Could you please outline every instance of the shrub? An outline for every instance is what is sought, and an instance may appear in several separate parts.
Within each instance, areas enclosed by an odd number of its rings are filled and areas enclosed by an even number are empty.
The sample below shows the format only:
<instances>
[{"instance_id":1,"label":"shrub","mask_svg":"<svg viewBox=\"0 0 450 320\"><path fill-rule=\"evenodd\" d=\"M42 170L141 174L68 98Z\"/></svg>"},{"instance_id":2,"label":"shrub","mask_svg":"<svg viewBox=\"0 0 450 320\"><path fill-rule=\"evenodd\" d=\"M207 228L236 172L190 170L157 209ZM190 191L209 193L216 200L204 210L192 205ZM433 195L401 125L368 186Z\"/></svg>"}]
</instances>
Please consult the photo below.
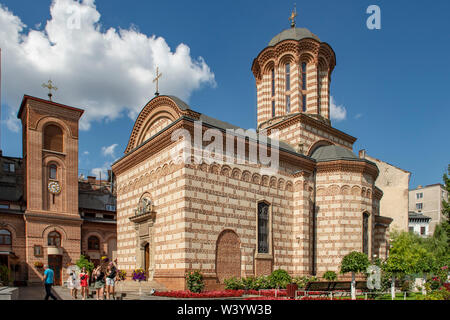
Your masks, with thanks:
<instances>
[{"instance_id":1,"label":"shrub","mask_svg":"<svg viewBox=\"0 0 450 320\"><path fill-rule=\"evenodd\" d=\"M10 278L10 271L8 267L4 265L0 265L0 283L2 283L7 286L8 284L9 286Z\"/></svg>"},{"instance_id":2,"label":"shrub","mask_svg":"<svg viewBox=\"0 0 450 320\"><path fill-rule=\"evenodd\" d=\"M224 280L226 290L239 290L243 289L244 286L243 285L241 279L238 279L234 277L227 279Z\"/></svg>"},{"instance_id":3,"label":"shrub","mask_svg":"<svg viewBox=\"0 0 450 320\"><path fill-rule=\"evenodd\" d=\"M318 280L317 279L315 276L299 276L301 277L296 277L292 279L292 282L298 285L299 289L304 289L309 282L313 282Z\"/></svg>"},{"instance_id":4,"label":"shrub","mask_svg":"<svg viewBox=\"0 0 450 320\"><path fill-rule=\"evenodd\" d=\"M255 281L255 285L254 289L257 290L268 289L272 289L271 283L268 276L258 276Z\"/></svg>"},{"instance_id":5,"label":"shrub","mask_svg":"<svg viewBox=\"0 0 450 320\"><path fill-rule=\"evenodd\" d=\"M337 278L337 274L333 271L326 271L323 275L322 277L327 280L330 281L335 281Z\"/></svg>"},{"instance_id":6,"label":"shrub","mask_svg":"<svg viewBox=\"0 0 450 320\"><path fill-rule=\"evenodd\" d=\"M441 285L441 279L438 277L432 277L432 278L428 280L429 284L430 284L431 290L437 290Z\"/></svg>"},{"instance_id":7,"label":"shrub","mask_svg":"<svg viewBox=\"0 0 450 320\"><path fill-rule=\"evenodd\" d=\"M192 271L186 274L186 279L187 287L189 291L195 293L199 293L203 290L205 285L203 279L203 275L198 271Z\"/></svg>"},{"instance_id":8,"label":"shrub","mask_svg":"<svg viewBox=\"0 0 450 320\"><path fill-rule=\"evenodd\" d=\"M275 288L286 288L286 286L292 282L292 279L290 275L284 270L280 269L272 272L272 273L269 277L270 284Z\"/></svg>"},{"instance_id":9,"label":"shrub","mask_svg":"<svg viewBox=\"0 0 450 320\"><path fill-rule=\"evenodd\" d=\"M442 287L438 290L435 290L425 296L423 296L419 299L424 300L450 300L450 293L446 288Z\"/></svg>"}]
</instances>

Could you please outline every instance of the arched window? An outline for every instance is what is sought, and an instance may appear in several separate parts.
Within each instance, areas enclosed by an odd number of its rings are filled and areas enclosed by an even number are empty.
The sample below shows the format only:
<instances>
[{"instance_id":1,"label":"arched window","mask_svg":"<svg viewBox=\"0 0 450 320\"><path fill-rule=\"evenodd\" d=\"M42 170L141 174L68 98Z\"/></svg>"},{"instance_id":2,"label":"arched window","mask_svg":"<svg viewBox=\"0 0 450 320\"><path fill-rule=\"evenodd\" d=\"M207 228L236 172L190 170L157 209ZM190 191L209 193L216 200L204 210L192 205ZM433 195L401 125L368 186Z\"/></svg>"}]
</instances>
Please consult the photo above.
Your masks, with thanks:
<instances>
[{"instance_id":1,"label":"arched window","mask_svg":"<svg viewBox=\"0 0 450 320\"><path fill-rule=\"evenodd\" d=\"M322 82L320 72L321 71L319 67L317 70L317 74L318 92L318 114L322 113L321 112L321 105L322 101L321 97L322 91Z\"/></svg>"},{"instance_id":2,"label":"arched window","mask_svg":"<svg viewBox=\"0 0 450 320\"><path fill-rule=\"evenodd\" d=\"M307 88L307 65L306 63L302 63L301 68L302 84L302 90L306 90Z\"/></svg>"},{"instance_id":3,"label":"arched window","mask_svg":"<svg viewBox=\"0 0 450 320\"><path fill-rule=\"evenodd\" d=\"M88 238L88 250L99 250L100 248L100 243L99 239L95 236L92 236Z\"/></svg>"},{"instance_id":4,"label":"arched window","mask_svg":"<svg viewBox=\"0 0 450 320\"><path fill-rule=\"evenodd\" d=\"M54 180L58 179L57 178L57 166L53 164L49 166L49 179Z\"/></svg>"},{"instance_id":5,"label":"arched window","mask_svg":"<svg viewBox=\"0 0 450 320\"><path fill-rule=\"evenodd\" d=\"M273 98L275 95L275 69L272 69L272 76L271 80L272 84L272 91L271 93Z\"/></svg>"},{"instance_id":6,"label":"arched window","mask_svg":"<svg viewBox=\"0 0 450 320\"><path fill-rule=\"evenodd\" d=\"M11 245L12 243L12 239L10 231L9 231L5 229L1 229L0 232L0 245Z\"/></svg>"},{"instance_id":7,"label":"arched window","mask_svg":"<svg viewBox=\"0 0 450 320\"><path fill-rule=\"evenodd\" d=\"M275 117L276 113L275 108L275 102L276 101L272 100L272 117Z\"/></svg>"},{"instance_id":8,"label":"arched window","mask_svg":"<svg viewBox=\"0 0 450 320\"><path fill-rule=\"evenodd\" d=\"M286 78L285 79L285 83L286 91L290 91L291 87L291 82L290 69L290 65L288 62L285 67L285 74Z\"/></svg>"},{"instance_id":9,"label":"arched window","mask_svg":"<svg viewBox=\"0 0 450 320\"><path fill-rule=\"evenodd\" d=\"M58 232L54 231L48 234L48 246L52 246L59 247L61 246L61 236Z\"/></svg>"},{"instance_id":10,"label":"arched window","mask_svg":"<svg viewBox=\"0 0 450 320\"><path fill-rule=\"evenodd\" d=\"M63 152L63 133L61 129L61 128L55 125L49 125L45 127L44 132L44 149L47 150L59 152Z\"/></svg>"},{"instance_id":11,"label":"arched window","mask_svg":"<svg viewBox=\"0 0 450 320\"><path fill-rule=\"evenodd\" d=\"M363 212L363 228L362 233L363 237L362 242L363 240L363 253L367 254L368 256L369 252L369 215L366 211L364 214Z\"/></svg>"},{"instance_id":12,"label":"arched window","mask_svg":"<svg viewBox=\"0 0 450 320\"><path fill-rule=\"evenodd\" d=\"M258 253L269 253L269 205L265 202L259 202L258 205Z\"/></svg>"}]
</instances>

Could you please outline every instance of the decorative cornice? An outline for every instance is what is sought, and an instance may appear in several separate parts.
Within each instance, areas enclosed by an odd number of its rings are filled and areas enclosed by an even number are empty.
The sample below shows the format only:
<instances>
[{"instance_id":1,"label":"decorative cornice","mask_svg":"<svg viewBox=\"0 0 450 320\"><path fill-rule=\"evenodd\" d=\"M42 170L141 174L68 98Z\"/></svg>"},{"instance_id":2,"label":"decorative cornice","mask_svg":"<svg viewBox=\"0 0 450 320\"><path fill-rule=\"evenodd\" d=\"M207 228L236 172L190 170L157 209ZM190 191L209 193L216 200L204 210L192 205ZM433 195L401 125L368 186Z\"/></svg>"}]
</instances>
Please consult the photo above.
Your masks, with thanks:
<instances>
[{"instance_id":1,"label":"decorative cornice","mask_svg":"<svg viewBox=\"0 0 450 320\"><path fill-rule=\"evenodd\" d=\"M281 130L289 127L293 125L298 122L306 125L310 125L310 126L328 133L345 141L351 144L354 144L358 138L349 135L325 123L315 119L310 116L303 113L298 113L269 127L265 128L267 130L267 134L270 135L273 129Z\"/></svg>"},{"instance_id":2,"label":"decorative cornice","mask_svg":"<svg viewBox=\"0 0 450 320\"><path fill-rule=\"evenodd\" d=\"M362 159L357 159L353 160L337 160L317 163L317 173L330 172L352 172L371 175L375 181L378 176L379 171L376 165L370 162L366 161Z\"/></svg>"}]
</instances>

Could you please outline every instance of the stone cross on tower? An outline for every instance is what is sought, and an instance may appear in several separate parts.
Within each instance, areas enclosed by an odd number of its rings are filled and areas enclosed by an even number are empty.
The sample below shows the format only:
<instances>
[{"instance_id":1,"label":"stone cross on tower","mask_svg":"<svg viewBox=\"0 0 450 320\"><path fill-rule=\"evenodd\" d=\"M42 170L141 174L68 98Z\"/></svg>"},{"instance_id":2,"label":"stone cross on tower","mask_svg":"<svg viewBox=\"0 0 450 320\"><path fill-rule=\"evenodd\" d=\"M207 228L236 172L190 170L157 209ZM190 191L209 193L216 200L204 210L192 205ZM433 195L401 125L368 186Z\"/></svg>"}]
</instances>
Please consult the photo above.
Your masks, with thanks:
<instances>
[{"instance_id":1,"label":"stone cross on tower","mask_svg":"<svg viewBox=\"0 0 450 320\"><path fill-rule=\"evenodd\" d=\"M49 100L52 101L52 95L53 97L52 90L58 90L58 88L54 86L53 85L52 81L50 80L49 79L47 85L46 83L42 84L43 89L44 88L47 88L49 90L48 97L49 95Z\"/></svg>"},{"instance_id":2,"label":"stone cross on tower","mask_svg":"<svg viewBox=\"0 0 450 320\"><path fill-rule=\"evenodd\" d=\"M294 28L296 27L296 22L295 20L297 16L296 3L293 11L289 19L291 22L291 27Z\"/></svg>"},{"instance_id":3,"label":"stone cross on tower","mask_svg":"<svg viewBox=\"0 0 450 320\"><path fill-rule=\"evenodd\" d=\"M157 67L156 73L156 77L153 81L155 84L156 82L156 91L155 96L159 96L159 81L162 76L162 74L159 74L159 68Z\"/></svg>"}]
</instances>

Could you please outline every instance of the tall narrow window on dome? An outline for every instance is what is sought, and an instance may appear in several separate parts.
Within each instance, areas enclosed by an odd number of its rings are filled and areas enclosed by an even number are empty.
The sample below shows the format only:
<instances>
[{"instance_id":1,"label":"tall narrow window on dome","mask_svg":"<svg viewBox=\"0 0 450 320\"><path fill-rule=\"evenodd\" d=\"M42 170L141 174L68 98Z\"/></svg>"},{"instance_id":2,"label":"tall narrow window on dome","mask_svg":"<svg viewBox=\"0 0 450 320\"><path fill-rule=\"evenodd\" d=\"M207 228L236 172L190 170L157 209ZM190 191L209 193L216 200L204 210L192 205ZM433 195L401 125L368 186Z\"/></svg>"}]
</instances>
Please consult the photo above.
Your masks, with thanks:
<instances>
[{"instance_id":1,"label":"tall narrow window on dome","mask_svg":"<svg viewBox=\"0 0 450 320\"><path fill-rule=\"evenodd\" d=\"M272 97L276 96L275 95L275 69L272 69L272 81L271 79L272 83Z\"/></svg>"},{"instance_id":2,"label":"tall narrow window on dome","mask_svg":"<svg viewBox=\"0 0 450 320\"><path fill-rule=\"evenodd\" d=\"M322 89L322 85L320 73L320 69L317 70L317 74L318 92L318 114L322 113L321 112L321 105L322 101L321 97Z\"/></svg>"},{"instance_id":3,"label":"tall narrow window on dome","mask_svg":"<svg viewBox=\"0 0 450 320\"><path fill-rule=\"evenodd\" d=\"M258 205L258 253L269 253L269 205L265 202L259 202Z\"/></svg>"},{"instance_id":4,"label":"tall narrow window on dome","mask_svg":"<svg viewBox=\"0 0 450 320\"><path fill-rule=\"evenodd\" d=\"M286 64L285 72L286 78L286 91L290 91L291 87L290 72L290 64L288 64L290 63Z\"/></svg>"},{"instance_id":5,"label":"tall narrow window on dome","mask_svg":"<svg viewBox=\"0 0 450 320\"><path fill-rule=\"evenodd\" d=\"M307 65L306 63L302 63L301 71L302 77L302 90L306 90L307 88Z\"/></svg>"},{"instance_id":6,"label":"tall narrow window on dome","mask_svg":"<svg viewBox=\"0 0 450 320\"><path fill-rule=\"evenodd\" d=\"M275 117L275 102L276 101L272 100L272 117Z\"/></svg>"},{"instance_id":7,"label":"tall narrow window on dome","mask_svg":"<svg viewBox=\"0 0 450 320\"><path fill-rule=\"evenodd\" d=\"M302 97L302 106L303 112L306 112L307 100L306 94L303 94Z\"/></svg>"},{"instance_id":8,"label":"tall narrow window on dome","mask_svg":"<svg viewBox=\"0 0 450 320\"><path fill-rule=\"evenodd\" d=\"M368 231L369 225L369 214L365 212L363 215L363 225L362 236L363 246L362 244L363 249L363 253L367 254L368 256L369 252L369 229Z\"/></svg>"},{"instance_id":9,"label":"tall narrow window on dome","mask_svg":"<svg viewBox=\"0 0 450 320\"><path fill-rule=\"evenodd\" d=\"M290 95L287 95L286 98L286 113L290 113L291 111L291 102Z\"/></svg>"}]
</instances>

